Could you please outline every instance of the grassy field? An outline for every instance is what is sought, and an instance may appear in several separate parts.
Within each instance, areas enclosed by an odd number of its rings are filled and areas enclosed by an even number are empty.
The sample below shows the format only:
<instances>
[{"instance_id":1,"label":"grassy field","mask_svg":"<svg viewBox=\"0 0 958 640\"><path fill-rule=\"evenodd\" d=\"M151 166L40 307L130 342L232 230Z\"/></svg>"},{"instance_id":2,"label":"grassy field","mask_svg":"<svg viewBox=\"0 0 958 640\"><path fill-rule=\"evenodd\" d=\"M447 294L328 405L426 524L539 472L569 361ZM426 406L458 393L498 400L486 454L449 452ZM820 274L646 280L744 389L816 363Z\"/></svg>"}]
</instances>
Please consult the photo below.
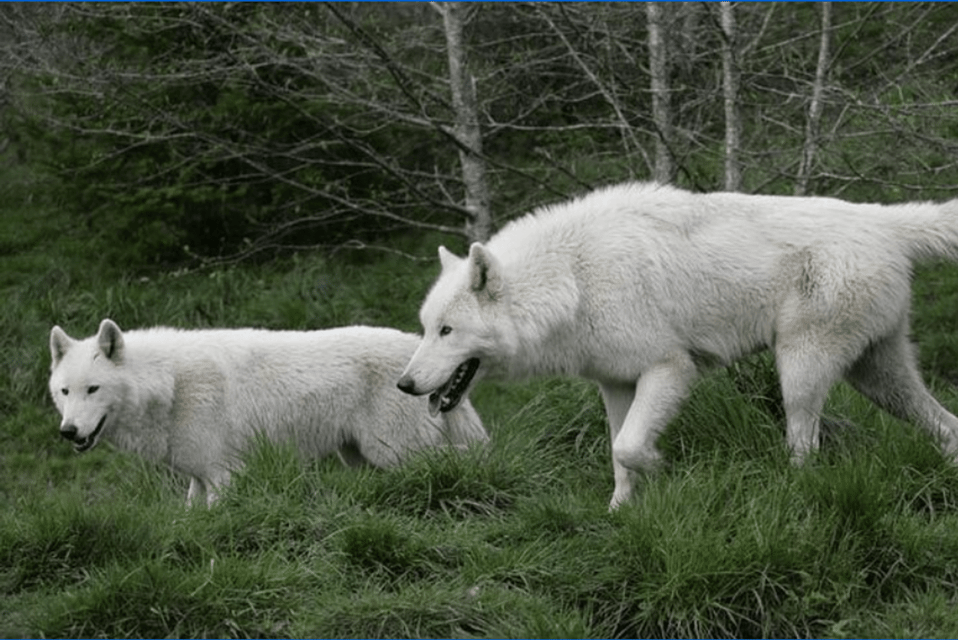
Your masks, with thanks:
<instances>
[{"instance_id":1,"label":"grassy field","mask_svg":"<svg viewBox=\"0 0 958 640\"><path fill-rule=\"evenodd\" d=\"M436 271L433 240L401 247L430 257L421 263L385 253L301 257L265 264L141 277L104 265L95 238L43 202L41 186L8 182L0 191L0 284L5 302L0 311L0 596L0 636L93 637L529 637L958 636L958 473L924 435L882 413L844 386L836 387L827 404L827 437L819 459L799 470L787 465L777 385L767 357L704 376L682 413L660 441L670 466L644 483L639 498L613 515L605 511L612 488L608 437L600 399L592 384L554 378L514 384L482 383L473 399L493 438L489 446L462 454L428 452L397 470L345 469L335 460L301 461L289 450L264 444L251 451L247 468L213 509L184 510L186 480L105 445L79 456L57 434L58 417L46 392L49 329L58 323L74 336L92 335L101 317L110 316L124 328L160 324L189 328L251 326L299 330L365 322L417 331L416 309ZM944 404L958 409L958 338L958 270L938 264L918 272L914 326L927 379Z\"/></svg>"}]
</instances>

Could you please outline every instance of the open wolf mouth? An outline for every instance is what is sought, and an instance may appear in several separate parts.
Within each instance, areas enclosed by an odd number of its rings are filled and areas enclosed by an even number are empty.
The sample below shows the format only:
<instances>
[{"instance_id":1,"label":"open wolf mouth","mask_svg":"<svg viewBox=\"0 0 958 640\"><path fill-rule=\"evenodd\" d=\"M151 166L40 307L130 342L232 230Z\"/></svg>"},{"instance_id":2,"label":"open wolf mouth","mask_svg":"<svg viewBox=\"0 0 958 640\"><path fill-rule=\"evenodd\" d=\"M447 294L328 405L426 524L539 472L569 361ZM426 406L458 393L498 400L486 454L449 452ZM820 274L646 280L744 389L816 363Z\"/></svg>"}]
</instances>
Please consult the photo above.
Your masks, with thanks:
<instances>
[{"instance_id":1,"label":"open wolf mouth","mask_svg":"<svg viewBox=\"0 0 958 640\"><path fill-rule=\"evenodd\" d=\"M74 440L74 448L77 453L82 453L92 448L96 443L99 435L104 425L107 416L105 414L98 423L94 431L88 436L82 439Z\"/></svg>"},{"instance_id":2,"label":"open wolf mouth","mask_svg":"<svg viewBox=\"0 0 958 640\"><path fill-rule=\"evenodd\" d=\"M479 358L471 358L458 366L446 383L436 391L429 395L429 413L434 416L441 412L447 412L455 408L461 401L464 393L468 387L480 364Z\"/></svg>"}]
</instances>

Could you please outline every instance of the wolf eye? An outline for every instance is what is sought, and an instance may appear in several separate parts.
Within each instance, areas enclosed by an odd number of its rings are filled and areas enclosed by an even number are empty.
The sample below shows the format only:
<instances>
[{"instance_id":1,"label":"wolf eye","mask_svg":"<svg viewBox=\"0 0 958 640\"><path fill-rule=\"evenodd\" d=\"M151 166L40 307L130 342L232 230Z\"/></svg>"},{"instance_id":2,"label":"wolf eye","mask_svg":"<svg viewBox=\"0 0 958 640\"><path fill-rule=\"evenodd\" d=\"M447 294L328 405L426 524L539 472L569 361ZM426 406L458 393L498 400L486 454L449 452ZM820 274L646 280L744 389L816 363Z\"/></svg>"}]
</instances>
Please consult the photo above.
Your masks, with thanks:
<instances>
[{"instance_id":1,"label":"wolf eye","mask_svg":"<svg viewBox=\"0 0 958 640\"><path fill-rule=\"evenodd\" d=\"M452 328L448 325L444 325L440 328L439 333L439 337L445 336L452 332Z\"/></svg>"},{"instance_id":2,"label":"wolf eye","mask_svg":"<svg viewBox=\"0 0 958 640\"><path fill-rule=\"evenodd\" d=\"M99 388L99 386L97 385L92 385L87 388L87 390L88 394L92 394L96 392Z\"/></svg>"},{"instance_id":3,"label":"wolf eye","mask_svg":"<svg viewBox=\"0 0 958 640\"><path fill-rule=\"evenodd\" d=\"M69 390L66 388L62 388L61 391L62 395L64 395L65 396L69 394Z\"/></svg>"}]
</instances>

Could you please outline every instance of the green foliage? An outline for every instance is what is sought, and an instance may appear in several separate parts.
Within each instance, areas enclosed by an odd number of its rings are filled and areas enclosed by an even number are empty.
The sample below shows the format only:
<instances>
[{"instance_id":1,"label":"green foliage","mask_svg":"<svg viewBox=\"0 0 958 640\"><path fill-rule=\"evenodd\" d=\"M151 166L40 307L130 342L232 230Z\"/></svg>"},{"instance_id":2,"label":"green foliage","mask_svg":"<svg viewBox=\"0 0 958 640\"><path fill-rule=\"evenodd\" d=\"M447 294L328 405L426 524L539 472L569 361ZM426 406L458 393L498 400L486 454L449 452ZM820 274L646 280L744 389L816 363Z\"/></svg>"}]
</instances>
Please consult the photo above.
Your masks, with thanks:
<instances>
[{"instance_id":1,"label":"green foliage","mask_svg":"<svg viewBox=\"0 0 958 640\"><path fill-rule=\"evenodd\" d=\"M245 49L245 38L259 38L258 21L288 18L271 7L225 6L196 10L183 5L157 4L108 8L53 24L52 31L97 42L97 56L76 73L86 76L86 84L43 101L44 108L23 112L21 125L34 141L38 157L59 176L62 202L105 238L104 249L112 261L140 267L236 253L249 247L252 238L269 232L272 243L337 245L347 240L380 238L394 228L374 220L359 225L354 215L342 220L327 211L340 207L322 192L344 178L353 199L369 199L395 188L388 174L366 172L359 176L349 168L366 162L361 153L342 142L343 131L330 131L328 123L340 117L341 108L328 104L320 93L282 93L315 80L284 57L272 58L270 50ZM55 72L41 72L23 81L39 95L64 82ZM394 133L364 135L361 144L384 155L392 145ZM261 45L286 46L280 33Z\"/></svg>"}]
</instances>

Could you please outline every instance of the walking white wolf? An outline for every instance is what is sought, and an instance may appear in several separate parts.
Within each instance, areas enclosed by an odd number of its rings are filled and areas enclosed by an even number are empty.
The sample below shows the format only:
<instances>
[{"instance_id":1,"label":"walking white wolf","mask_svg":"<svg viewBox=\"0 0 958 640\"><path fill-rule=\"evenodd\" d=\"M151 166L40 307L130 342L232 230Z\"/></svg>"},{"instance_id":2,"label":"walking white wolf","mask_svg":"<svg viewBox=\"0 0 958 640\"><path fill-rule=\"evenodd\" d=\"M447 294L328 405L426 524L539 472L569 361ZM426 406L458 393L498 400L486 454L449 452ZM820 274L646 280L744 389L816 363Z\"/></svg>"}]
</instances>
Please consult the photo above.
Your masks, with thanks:
<instances>
[{"instance_id":1,"label":"walking white wolf","mask_svg":"<svg viewBox=\"0 0 958 640\"><path fill-rule=\"evenodd\" d=\"M465 401L459 409L434 418L427 414L425 400L404 395L395 389L394 382L416 347L417 337L391 329L356 326L308 332L245 329L185 331L167 328L122 332L112 320L104 319L96 335L78 342L55 326L50 335L52 362L49 390L62 417L60 432L80 453L90 449L102 438L191 476L187 504L205 498L209 505L240 462L240 456L256 433L276 441L290 441L306 455L321 456L338 452L347 464L394 465L415 450L447 444L455 446L487 441L487 435L472 405Z\"/></svg>"},{"instance_id":2,"label":"walking white wolf","mask_svg":"<svg viewBox=\"0 0 958 640\"><path fill-rule=\"evenodd\" d=\"M774 351L787 415L787 440L796 463L818 447L820 413L829 389L843 376L859 391L893 415L913 421L937 437L949 455L958 452L958 420L934 399L923 384L908 337L911 269L915 260L940 257L958 258L958 202L892 205L854 204L830 198L757 196L732 193L695 194L658 184L634 183L605 188L566 203L544 208L511 223L485 244L473 243L465 260L440 247L441 274L420 308L424 337L397 385L409 394L430 394L431 411L452 408L480 376L514 377L541 374L578 375L598 381L609 420L615 481L612 509L631 496L636 471L653 469L661 458L654 441L678 409L702 365L727 362L768 346Z\"/></svg>"}]
</instances>

